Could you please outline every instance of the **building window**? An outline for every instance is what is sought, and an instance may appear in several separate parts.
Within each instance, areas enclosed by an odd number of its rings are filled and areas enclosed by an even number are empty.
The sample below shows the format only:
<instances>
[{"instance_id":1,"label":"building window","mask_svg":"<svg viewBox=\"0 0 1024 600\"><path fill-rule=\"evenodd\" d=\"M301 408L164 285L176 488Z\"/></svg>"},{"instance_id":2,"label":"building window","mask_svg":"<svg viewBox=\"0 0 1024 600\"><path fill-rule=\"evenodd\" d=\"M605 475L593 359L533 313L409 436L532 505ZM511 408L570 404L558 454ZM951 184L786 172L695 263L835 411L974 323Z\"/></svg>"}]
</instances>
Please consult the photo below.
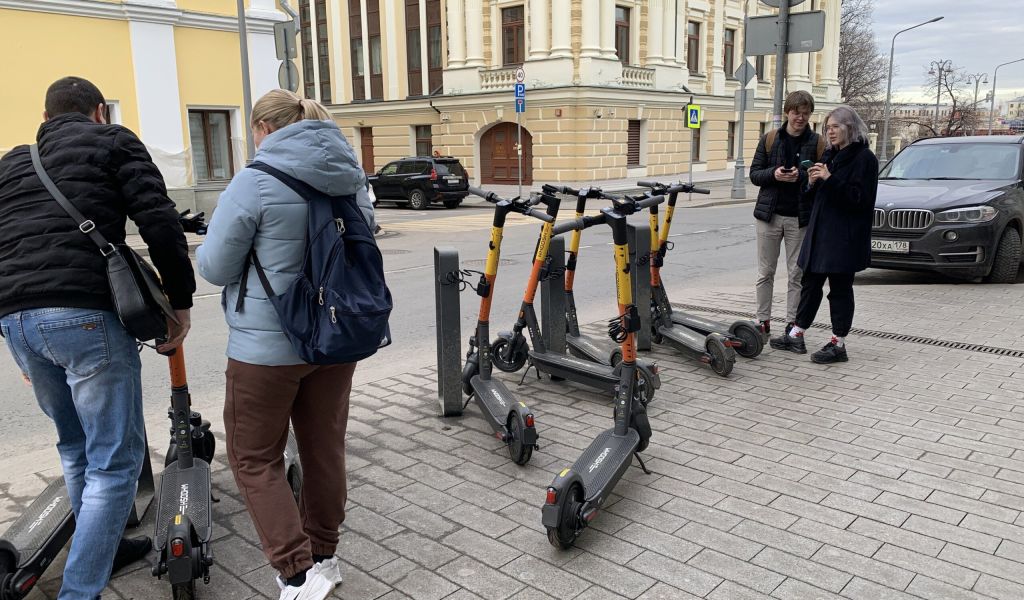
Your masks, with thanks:
<instances>
[{"instance_id":1,"label":"building window","mask_svg":"<svg viewBox=\"0 0 1024 600\"><path fill-rule=\"evenodd\" d=\"M735 56L735 51L736 29L724 29L723 57L723 65L726 77L733 78L736 69L734 60Z\"/></svg>"},{"instance_id":2,"label":"building window","mask_svg":"<svg viewBox=\"0 0 1024 600\"><path fill-rule=\"evenodd\" d=\"M691 140L691 153L693 157L693 162L701 162L701 139L702 127L697 129L690 129L692 137Z\"/></svg>"},{"instance_id":3,"label":"building window","mask_svg":"<svg viewBox=\"0 0 1024 600\"><path fill-rule=\"evenodd\" d=\"M736 132L736 122L728 122L727 131L727 159L731 160L735 158Z\"/></svg>"},{"instance_id":4,"label":"building window","mask_svg":"<svg viewBox=\"0 0 1024 600\"><path fill-rule=\"evenodd\" d=\"M381 41L381 21L379 0L366 0L367 14L368 49L370 66L370 88L369 98L377 100L383 99L383 67Z\"/></svg>"},{"instance_id":5,"label":"building window","mask_svg":"<svg viewBox=\"0 0 1024 600\"><path fill-rule=\"evenodd\" d=\"M229 180L234 174L233 159L231 149L231 138L230 115L229 111L197 110L188 110L189 126L195 177L197 182Z\"/></svg>"},{"instance_id":6,"label":"building window","mask_svg":"<svg viewBox=\"0 0 1024 600\"><path fill-rule=\"evenodd\" d=\"M627 167L637 167L641 166L641 120L628 120L627 150Z\"/></svg>"},{"instance_id":7,"label":"building window","mask_svg":"<svg viewBox=\"0 0 1024 600\"><path fill-rule=\"evenodd\" d=\"M376 76L382 76L382 62L381 37L377 35L370 37L370 71L371 77Z\"/></svg>"},{"instance_id":8,"label":"building window","mask_svg":"<svg viewBox=\"0 0 1024 600\"><path fill-rule=\"evenodd\" d=\"M362 25L361 4L360 0L349 0L348 4L349 12L349 25L352 36L350 53L353 93L353 100L364 100L366 96L364 74L365 76L364 57L364 41L362 37Z\"/></svg>"},{"instance_id":9,"label":"building window","mask_svg":"<svg viewBox=\"0 0 1024 600\"><path fill-rule=\"evenodd\" d=\"M407 73L409 96L417 96L422 95L422 54L421 31L419 15L419 0L406 0Z\"/></svg>"},{"instance_id":10,"label":"building window","mask_svg":"<svg viewBox=\"0 0 1024 600\"><path fill-rule=\"evenodd\" d=\"M428 57L428 87L426 91L428 95L441 89L443 80L443 60L441 26L441 15L440 0L426 0L426 14Z\"/></svg>"},{"instance_id":11,"label":"building window","mask_svg":"<svg viewBox=\"0 0 1024 600\"><path fill-rule=\"evenodd\" d=\"M523 5L502 9L502 31L503 65L508 66L522 64L524 60L525 30L524 10Z\"/></svg>"},{"instance_id":12,"label":"building window","mask_svg":"<svg viewBox=\"0 0 1024 600\"><path fill-rule=\"evenodd\" d=\"M615 47L618 58L624 64L630 64L630 9L625 7L616 6L615 11Z\"/></svg>"},{"instance_id":13,"label":"building window","mask_svg":"<svg viewBox=\"0 0 1024 600\"><path fill-rule=\"evenodd\" d=\"M310 0L300 0L299 5L300 21L301 53L303 72L303 91L306 98L314 99L316 87L314 70L315 64L313 57L313 41L310 16Z\"/></svg>"},{"instance_id":14,"label":"building window","mask_svg":"<svg viewBox=\"0 0 1024 600\"><path fill-rule=\"evenodd\" d=\"M331 85L329 41L328 36L329 28L327 18L326 0L316 0L316 24L318 48L318 73L320 85L320 102L327 104L332 103Z\"/></svg>"},{"instance_id":15,"label":"building window","mask_svg":"<svg viewBox=\"0 0 1024 600\"><path fill-rule=\"evenodd\" d=\"M414 127L415 150L416 156L424 157L432 155L432 131L430 125L418 125Z\"/></svg>"},{"instance_id":16,"label":"building window","mask_svg":"<svg viewBox=\"0 0 1024 600\"><path fill-rule=\"evenodd\" d=\"M765 65L766 61L764 55L758 55L755 60L755 72L759 83L764 83L767 81L765 71Z\"/></svg>"},{"instance_id":17,"label":"building window","mask_svg":"<svg viewBox=\"0 0 1024 600\"><path fill-rule=\"evenodd\" d=\"M767 130L767 123L765 122L760 122L759 127L759 139L763 137L764 137L765 134Z\"/></svg>"},{"instance_id":18,"label":"building window","mask_svg":"<svg viewBox=\"0 0 1024 600\"><path fill-rule=\"evenodd\" d=\"M687 22L687 51L686 60L688 69L691 74L697 74L699 70L700 40L700 24L696 22Z\"/></svg>"}]
</instances>

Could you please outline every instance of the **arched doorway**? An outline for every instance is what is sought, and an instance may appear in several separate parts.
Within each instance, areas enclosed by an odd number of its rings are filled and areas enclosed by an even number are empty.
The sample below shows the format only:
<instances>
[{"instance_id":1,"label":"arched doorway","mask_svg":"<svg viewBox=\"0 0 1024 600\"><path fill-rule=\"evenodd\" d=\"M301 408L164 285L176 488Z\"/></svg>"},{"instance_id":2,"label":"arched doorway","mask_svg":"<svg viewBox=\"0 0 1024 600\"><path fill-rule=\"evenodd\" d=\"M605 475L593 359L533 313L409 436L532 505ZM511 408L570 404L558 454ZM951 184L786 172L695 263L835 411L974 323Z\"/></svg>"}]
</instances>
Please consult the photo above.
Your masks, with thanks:
<instances>
[{"instance_id":1,"label":"arched doorway","mask_svg":"<svg viewBox=\"0 0 1024 600\"><path fill-rule=\"evenodd\" d=\"M481 181L485 184L518 184L519 168L519 160L516 152L517 128L516 123L504 122L496 125L485 132L480 138ZM532 135L523 127L522 134L523 154L522 158L523 176L522 184L532 186Z\"/></svg>"}]
</instances>

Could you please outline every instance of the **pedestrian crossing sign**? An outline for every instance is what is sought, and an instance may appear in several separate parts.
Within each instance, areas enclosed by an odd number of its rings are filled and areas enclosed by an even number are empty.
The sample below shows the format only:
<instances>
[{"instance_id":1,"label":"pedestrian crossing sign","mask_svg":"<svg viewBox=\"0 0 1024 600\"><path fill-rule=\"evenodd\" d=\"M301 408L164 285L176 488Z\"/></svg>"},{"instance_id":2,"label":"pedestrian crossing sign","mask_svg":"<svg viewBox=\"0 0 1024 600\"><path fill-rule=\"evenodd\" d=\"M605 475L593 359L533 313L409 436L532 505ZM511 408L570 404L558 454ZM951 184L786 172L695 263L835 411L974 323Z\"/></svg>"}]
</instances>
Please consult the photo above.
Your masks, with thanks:
<instances>
[{"instance_id":1,"label":"pedestrian crossing sign","mask_svg":"<svg viewBox=\"0 0 1024 600\"><path fill-rule=\"evenodd\" d=\"M693 129L701 129L702 111L700 105L692 104L688 104L686 108L687 122L687 127Z\"/></svg>"}]
</instances>

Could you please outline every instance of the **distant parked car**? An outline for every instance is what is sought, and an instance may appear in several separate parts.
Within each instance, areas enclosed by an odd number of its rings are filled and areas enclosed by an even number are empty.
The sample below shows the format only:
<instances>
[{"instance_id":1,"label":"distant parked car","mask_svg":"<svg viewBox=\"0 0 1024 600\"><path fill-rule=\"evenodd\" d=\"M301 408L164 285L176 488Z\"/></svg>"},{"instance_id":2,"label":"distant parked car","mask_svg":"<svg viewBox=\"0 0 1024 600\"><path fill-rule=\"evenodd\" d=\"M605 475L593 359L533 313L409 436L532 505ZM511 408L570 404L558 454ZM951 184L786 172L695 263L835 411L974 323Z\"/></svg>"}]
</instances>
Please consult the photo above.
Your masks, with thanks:
<instances>
[{"instance_id":1,"label":"distant parked car","mask_svg":"<svg viewBox=\"0 0 1024 600\"><path fill-rule=\"evenodd\" d=\"M1013 283L1021 266L1024 219L1024 136L970 136L953 138L930 138L917 141L897 154L880 173L872 234L872 267L934 271L962 278L982 278L991 283Z\"/></svg>"},{"instance_id":2,"label":"distant parked car","mask_svg":"<svg viewBox=\"0 0 1024 600\"><path fill-rule=\"evenodd\" d=\"M408 157L387 164L379 171L368 178L378 202L386 200L409 204L411 208L418 210L426 209L432 202L441 201L446 208L455 209L468 194L468 175L457 158L449 157Z\"/></svg>"}]
</instances>

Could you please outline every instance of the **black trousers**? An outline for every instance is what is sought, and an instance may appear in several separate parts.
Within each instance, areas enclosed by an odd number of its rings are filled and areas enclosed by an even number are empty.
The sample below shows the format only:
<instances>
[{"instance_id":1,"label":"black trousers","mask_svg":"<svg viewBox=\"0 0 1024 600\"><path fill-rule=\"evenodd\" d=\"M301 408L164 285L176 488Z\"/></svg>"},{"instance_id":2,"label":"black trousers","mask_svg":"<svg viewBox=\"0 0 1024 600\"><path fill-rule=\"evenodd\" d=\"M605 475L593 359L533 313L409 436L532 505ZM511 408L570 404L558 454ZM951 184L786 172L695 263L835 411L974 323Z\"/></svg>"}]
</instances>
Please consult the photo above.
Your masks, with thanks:
<instances>
[{"instance_id":1,"label":"black trousers","mask_svg":"<svg viewBox=\"0 0 1024 600\"><path fill-rule=\"evenodd\" d=\"M827 279L830 289L828 296L833 334L838 337L846 337L851 329L855 306L853 289L854 273L817 273L804 271L801 281L801 292L796 321L797 326L803 329L809 328L816 316L823 298L823 287Z\"/></svg>"}]
</instances>

